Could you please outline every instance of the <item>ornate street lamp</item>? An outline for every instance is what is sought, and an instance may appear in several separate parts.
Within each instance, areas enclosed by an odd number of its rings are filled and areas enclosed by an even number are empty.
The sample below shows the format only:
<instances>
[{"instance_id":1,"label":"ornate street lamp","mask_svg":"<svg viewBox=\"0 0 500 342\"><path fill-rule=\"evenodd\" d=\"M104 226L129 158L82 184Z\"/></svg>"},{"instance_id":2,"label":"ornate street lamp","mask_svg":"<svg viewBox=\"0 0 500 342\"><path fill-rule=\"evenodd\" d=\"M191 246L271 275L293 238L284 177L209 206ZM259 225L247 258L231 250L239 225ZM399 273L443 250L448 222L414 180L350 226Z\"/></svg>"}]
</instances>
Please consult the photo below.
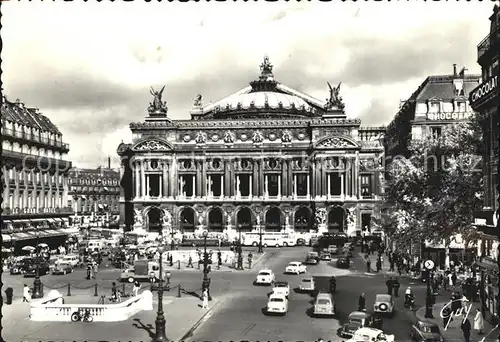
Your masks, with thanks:
<instances>
[{"instance_id":1,"label":"ornate street lamp","mask_svg":"<svg viewBox=\"0 0 500 342\"><path fill-rule=\"evenodd\" d=\"M432 298L431 285L432 275L431 270L427 270L427 275L426 280L427 284L426 297L426 303L425 318L434 318L433 313L433 307Z\"/></svg>"},{"instance_id":2,"label":"ornate street lamp","mask_svg":"<svg viewBox=\"0 0 500 342\"><path fill-rule=\"evenodd\" d=\"M242 251L241 232L242 226L240 223L238 226L239 235L238 246L238 268L239 270L243 270L243 260Z\"/></svg>"},{"instance_id":3,"label":"ornate street lamp","mask_svg":"<svg viewBox=\"0 0 500 342\"><path fill-rule=\"evenodd\" d=\"M163 290L164 292L163 285L163 263L162 256L165 251L165 247L162 243L158 248L158 252L160 253L159 262L159 274L158 297L158 303L157 316L155 322L155 336L152 342L161 342L168 341L166 334L166 322L163 310ZM167 276L167 280L171 277Z\"/></svg>"},{"instance_id":4,"label":"ornate street lamp","mask_svg":"<svg viewBox=\"0 0 500 342\"><path fill-rule=\"evenodd\" d=\"M210 278L208 278L208 272L209 274L208 265L207 240L208 232L209 231L205 230L204 229L203 233L204 243L204 263L203 274L202 291L207 290L208 296L208 300L211 302L212 298L210 294Z\"/></svg>"},{"instance_id":5,"label":"ornate street lamp","mask_svg":"<svg viewBox=\"0 0 500 342\"><path fill-rule=\"evenodd\" d=\"M259 244L258 253L263 253L262 235L262 226L263 225L259 224ZM241 236L241 233L240 234Z\"/></svg>"},{"instance_id":6,"label":"ornate street lamp","mask_svg":"<svg viewBox=\"0 0 500 342\"><path fill-rule=\"evenodd\" d=\"M41 282L40 277L39 263L40 261L39 238L39 233L37 229L36 232L36 252L37 250L36 257L36 269L35 278L33 284L33 293L32 298L42 298L43 296L43 291Z\"/></svg>"}]
</instances>

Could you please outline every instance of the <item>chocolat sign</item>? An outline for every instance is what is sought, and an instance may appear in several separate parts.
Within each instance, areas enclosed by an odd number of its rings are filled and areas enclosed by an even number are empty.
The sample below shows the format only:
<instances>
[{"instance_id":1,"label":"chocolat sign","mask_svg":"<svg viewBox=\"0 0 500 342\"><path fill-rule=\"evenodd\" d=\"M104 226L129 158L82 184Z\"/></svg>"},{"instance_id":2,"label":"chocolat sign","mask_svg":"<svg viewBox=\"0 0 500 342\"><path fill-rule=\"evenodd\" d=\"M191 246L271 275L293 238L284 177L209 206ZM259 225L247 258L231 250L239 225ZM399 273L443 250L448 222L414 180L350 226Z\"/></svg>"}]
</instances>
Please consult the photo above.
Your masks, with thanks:
<instances>
[{"instance_id":1,"label":"chocolat sign","mask_svg":"<svg viewBox=\"0 0 500 342\"><path fill-rule=\"evenodd\" d=\"M472 91L470 96L470 100L471 104L473 104L481 99L485 96L495 91L497 87L497 80L498 76L494 76L489 79L485 82L481 84Z\"/></svg>"}]
</instances>

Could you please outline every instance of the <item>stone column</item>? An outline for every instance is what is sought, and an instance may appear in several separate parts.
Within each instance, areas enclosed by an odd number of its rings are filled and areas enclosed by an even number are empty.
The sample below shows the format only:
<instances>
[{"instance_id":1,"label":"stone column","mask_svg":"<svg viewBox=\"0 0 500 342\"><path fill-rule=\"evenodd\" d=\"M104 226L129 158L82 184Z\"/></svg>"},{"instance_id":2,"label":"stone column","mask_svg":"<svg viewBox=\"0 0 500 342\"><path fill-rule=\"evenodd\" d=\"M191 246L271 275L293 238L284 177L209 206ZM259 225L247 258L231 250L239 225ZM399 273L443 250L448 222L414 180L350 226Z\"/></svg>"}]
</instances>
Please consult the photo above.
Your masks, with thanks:
<instances>
[{"instance_id":1,"label":"stone column","mask_svg":"<svg viewBox=\"0 0 500 342\"><path fill-rule=\"evenodd\" d=\"M42 173L41 171L40 176L41 187L40 196L40 208L43 207L45 207L45 196L46 186L44 180L45 173Z\"/></svg>"},{"instance_id":2,"label":"stone column","mask_svg":"<svg viewBox=\"0 0 500 342\"><path fill-rule=\"evenodd\" d=\"M192 175L193 192L192 197L196 197L196 191L195 191L198 185L198 182L196 182L196 178L195 175Z\"/></svg>"},{"instance_id":3,"label":"stone column","mask_svg":"<svg viewBox=\"0 0 500 342\"><path fill-rule=\"evenodd\" d=\"M253 170L252 174L253 184L252 194L255 196L259 196L260 192L259 191L259 184L258 179L259 175L258 170L258 161L254 159L253 162Z\"/></svg>"},{"instance_id":4,"label":"stone column","mask_svg":"<svg viewBox=\"0 0 500 342\"><path fill-rule=\"evenodd\" d=\"M139 198L140 196L140 174L139 163L138 161L134 161L133 166L134 164L134 181L135 191L134 198Z\"/></svg>"},{"instance_id":5,"label":"stone column","mask_svg":"<svg viewBox=\"0 0 500 342\"><path fill-rule=\"evenodd\" d=\"M282 191L281 182L281 176L282 175L278 174L278 198L282 197L281 196L281 189Z\"/></svg>"},{"instance_id":6,"label":"stone column","mask_svg":"<svg viewBox=\"0 0 500 342\"><path fill-rule=\"evenodd\" d=\"M169 166L169 185L170 195L173 197L177 197L179 194L179 188L178 184L179 180L178 181L177 165L177 161L175 156L174 156L171 161L170 165Z\"/></svg>"},{"instance_id":7,"label":"stone column","mask_svg":"<svg viewBox=\"0 0 500 342\"><path fill-rule=\"evenodd\" d=\"M143 161L141 160L139 161L140 165L140 171L141 189L141 196L143 199L146 195L146 187L145 170L145 166Z\"/></svg>"},{"instance_id":8,"label":"stone column","mask_svg":"<svg viewBox=\"0 0 500 342\"><path fill-rule=\"evenodd\" d=\"M162 198L163 196L163 171L161 175L159 175L158 188L159 186L159 198Z\"/></svg>"},{"instance_id":9,"label":"stone column","mask_svg":"<svg viewBox=\"0 0 500 342\"><path fill-rule=\"evenodd\" d=\"M145 188L146 193L146 197L150 197L150 179L149 175L145 175L146 181L146 190Z\"/></svg>"},{"instance_id":10,"label":"stone column","mask_svg":"<svg viewBox=\"0 0 500 342\"><path fill-rule=\"evenodd\" d=\"M293 194L292 194L295 199L297 196L297 175L294 175L293 178Z\"/></svg>"},{"instance_id":11,"label":"stone column","mask_svg":"<svg viewBox=\"0 0 500 342\"><path fill-rule=\"evenodd\" d=\"M207 182L205 192L206 190L206 196L208 197L212 197L212 188L211 190L212 176L210 175L208 175L208 180Z\"/></svg>"},{"instance_id":12,"label":"stone column","mask_svg":"<svg viewBox=\"0 0 500 342\"><path fill-rule=\"evenodd\" d=\"M264 196L266 193L267 184L265 179L264 172L264 160L261 158L258 163L259 167L259 194L260 196Z\"/></svg>"},{"instance_id":13,"label":"stone column","mask_svg":"<svg viewBox=\"0 0 500 342\"><path fill-rule=\"evenodd\" d=\"M229 172L230 176L229 183L230 183L229 188L229 195L230 197L234 197L235 195L235 161L233 160L232 159L229 163Z\"/></svg>"},{"instance_id":14,"label":"stone column","mask_svg":"<svg viewBox=\"0 0 500 342\"><path fill-rule=\"evenodd\" d=\"M201 162L200 160L200 166L202 167L202 171L200 183L200 188L201 190L200 197L203 197L207 195L208 194L207 189L207 162L206 160L202 160Z\"/></svg>"},{"instance_id":15,"label":"stone column","mask_svg":"<svg viewBox=\"0 0 500 342\"><path fill-rule=\"evenodd\" d=\"M311 177L309 173L307 175L306 181L307 179L307 195L308 199L309 199L311 195L310 190L311 190L310 185L310 179Z\"/></svg>"},{"instance_id":16,"label":"stone column","mask_svg":"<svg viewBox=\"0 0 500 342\"><path fill-rule=\"evenodd\" d=\"M224 184L224 191L223 195L226 197L229 197L231 192L230 191L230 165L228 165L232 162L229 160L224 160Z\"/></svg>"},{"instance_id":17,"label":"stone column","mask_svg":"<svg viewBox=\"0 0 500 342\"><path fill-rule=\"evenodd\" d=\"M202 183L201 179L202 175L202 162L199 160L194 160L195 166L196 174L194 178L196 183L193 185L195 185L194 190L194 196L202 196Z\"/></svg>"},{"instance_id":18,"label":"stone column","mask_svg":"<svg viewBox=\"0 0 500 342\"><path fill-rule=\"evenodd\" d=\"M162 165L162 177L161 181L163 189L163 195L164 197L168 197L170 196L169 191L169 183L168 179L169 177L168 173L169 163L165 161L164 161Z\"/></svg>"},{"instance_id":19,"label":"stone column","mask_svg":"<svg viewBox=\"0 0 500 342\"><path fill-rule=\"evenodd\" d=\"M269 196L268 185L268 178L266 175L264 178L264 197L268 197Z\"/></svg>"},{"instance_id":20,"label":"stone column","mask_svg":"<svg viewBox=\"0 0 500 342\"><path fill-rule=\"evenodd\" d=\"M346 195L349 199L351 195L351 188L352 190L351 181L351 174L352 164L351 159L350 157L346 159L348 160L347 165L348 168L345 173L346 175Z\"/></svg>"},{"instance_id":21,"label":"stone column","mask_svg":"<svg viewBox=\"0 0 500 342\"><path fill-rule=\"evenodd\" d=\"M253 175L249 175L249 197L252 197L253 195Z\"/></svg>"},{"instance_id":22,"label":"stone column","mask_svg":"<svg viewBox=\"0 0 500 342\"><path fill-rule=\"evenodd\" d=\"M321 197L322 193L321 188L322 184L321 165L319 160L316 160L315 163L316 174L315 177L315 183L316 183L314 196L317 197Z\"/></svg>"},{"instance_id":23,"label":"stone column","mask_svg":"<svg viewBox=\"0 0 500 342\"><path fill-rule=\"evenodd\" d=\"M344 181L344 173L342 173L340 174L341 184L341 197L344 197L345 193L343 192L345 192Z\"/></svg>"},{"instance_id":24,"label":"stone column","mask_svg":"<svg viewBox=\"0 0 500 342\"><path fill-rule=\"evenodd\" d=\"M327 174L327 189L326 193L328 198L332 195L331 192L331 174L329 174L331 173Z\"/></svg>"},{"instance_id":25,"label":"stone column","mask_svg":"<svg viewBox=\"0 0 500 342\"><path fill-rule=\"evenodd\" d=\"M9 172L9 171L5 166L3 171L4 173L4 179L5 185L3 195L3 203L2 201L3 207L9 207L10 189L10 180L8 176Z\"/></svg>"},{"instance_id":26,"label":"stone column","mask_svg":"<svg viewBox=\"0 0 500 342\"><path fill-rule=\"evenodd\" d=\"M224 195L224 175L221 175L220 188L220 192L222 198Z\"/></svg>"},{"instance_id":27,"label":"stone column","mask_svg":"<svg viewBox=\"0 0 500 342\"><path fill-rule=\"evenodd\" d=\"M282 163L282 175L281 180L282 188L281 186L282 195L285 197L289 195L288 188L288 165L287 160L284 160Z\"/></svg>"},{"instance_id":28,"label":"stone column","mask_svg":"<svg viewBox=\"0 0 500 342\"><path fill-rule=\"evenodd\" d=\"M237 197L241 197L241 192L240 190L241 186L241 182L240 175L238 174L236 175L235 190L235 196Z\"/></svg>"},{"instance_id":29,"label":"stone column","mask_svg":"<svg viewBox=\"0 0 500 342\"><path fill-rule=\"evenodd\" d=\"M352 162L351 171L351 195L354 199L356 196L356 190L355 192L356 186L356 170L355 172L356 166L356 160L355 158L351 158L351 164Z\"/></svg>"},{"instance_id":30,"label":"stone column","mask_svg":"<svg viewBox=\"0 0 500 342\"><path fill-rule=\"evenodd\" d=\"M326 192L327 193L325 188L326 182L326 170L327 168L326 163L326 159L322 158L321 161L321 186L320 184L321 197L326 196Z\"/></svg>"},{"instance_id":31,"label":"stone column","mask_svg":"<svg viewBox=\"0 0 500 342\"><path fill-rule=\"evenodd\" d=\"M360 182L361 184L359 177L360 177L359 172L359 164L360 162L359 153L360 152L356 151L355 170L355 194L354 194L356 198L359 198L361 193L361 187Z\"/></svg>"}]
</instances>

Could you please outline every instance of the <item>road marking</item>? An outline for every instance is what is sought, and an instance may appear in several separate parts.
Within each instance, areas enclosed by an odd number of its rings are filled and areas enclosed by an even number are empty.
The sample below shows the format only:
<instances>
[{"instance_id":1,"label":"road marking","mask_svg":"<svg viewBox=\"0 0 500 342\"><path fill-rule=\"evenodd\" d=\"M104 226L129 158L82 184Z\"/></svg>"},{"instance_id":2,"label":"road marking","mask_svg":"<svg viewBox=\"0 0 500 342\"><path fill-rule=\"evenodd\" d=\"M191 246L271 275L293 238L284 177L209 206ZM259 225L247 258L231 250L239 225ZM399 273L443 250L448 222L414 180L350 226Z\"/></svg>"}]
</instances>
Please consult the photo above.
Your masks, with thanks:
<instances>
[{"instance_id":1,"label":"road marking","mask_svg":"<svg viewBox=\"0 0 500 342\"><path fill-rule=\"evenodd\" d=\"M242 331L242 335L244 336L248 334L256 325L257 324L253 323L251 324L246 328Z\"/></svg>"}]
</instances>

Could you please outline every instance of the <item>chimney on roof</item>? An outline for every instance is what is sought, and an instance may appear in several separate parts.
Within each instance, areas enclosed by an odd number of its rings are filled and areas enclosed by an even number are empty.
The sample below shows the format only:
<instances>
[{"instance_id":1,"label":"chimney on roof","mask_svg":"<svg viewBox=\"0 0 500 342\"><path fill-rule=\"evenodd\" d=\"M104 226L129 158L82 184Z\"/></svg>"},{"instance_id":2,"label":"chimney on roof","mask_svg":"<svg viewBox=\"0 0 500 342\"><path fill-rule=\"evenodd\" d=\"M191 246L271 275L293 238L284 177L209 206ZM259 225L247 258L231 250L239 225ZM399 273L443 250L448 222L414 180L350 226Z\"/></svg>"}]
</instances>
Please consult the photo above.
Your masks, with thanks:
<instances>
[{"instance_id":1,"label":"chimney on roof","mask_svg":"<svg viewBox=\"0 0 500 342\"><path fill-rule=\"evenodd\" d=\"M465 71L469 70L464 66L459 73L459 76L463 78L464 78L465 74Z\"/></svg>"},{"instance_id":2,"label":"chimney on roof","mask_svg":"<svg viewBox=\"0 0 500 342\"><path fill-rule=\"evenodd\" d=\"M108 157L108 169L111 169L111 159L112 158Z\"/></svg>"},{"instance_id":3,"label":"chimney on roof","mask_svg":"<svg viewBox=\"0 0 500 342\"><path fill-rule=\"evenodd\" d=\"M457 64L453 64L453 76L457 76L457 67L456 69Z\"/></svg>"}]
</instances>

